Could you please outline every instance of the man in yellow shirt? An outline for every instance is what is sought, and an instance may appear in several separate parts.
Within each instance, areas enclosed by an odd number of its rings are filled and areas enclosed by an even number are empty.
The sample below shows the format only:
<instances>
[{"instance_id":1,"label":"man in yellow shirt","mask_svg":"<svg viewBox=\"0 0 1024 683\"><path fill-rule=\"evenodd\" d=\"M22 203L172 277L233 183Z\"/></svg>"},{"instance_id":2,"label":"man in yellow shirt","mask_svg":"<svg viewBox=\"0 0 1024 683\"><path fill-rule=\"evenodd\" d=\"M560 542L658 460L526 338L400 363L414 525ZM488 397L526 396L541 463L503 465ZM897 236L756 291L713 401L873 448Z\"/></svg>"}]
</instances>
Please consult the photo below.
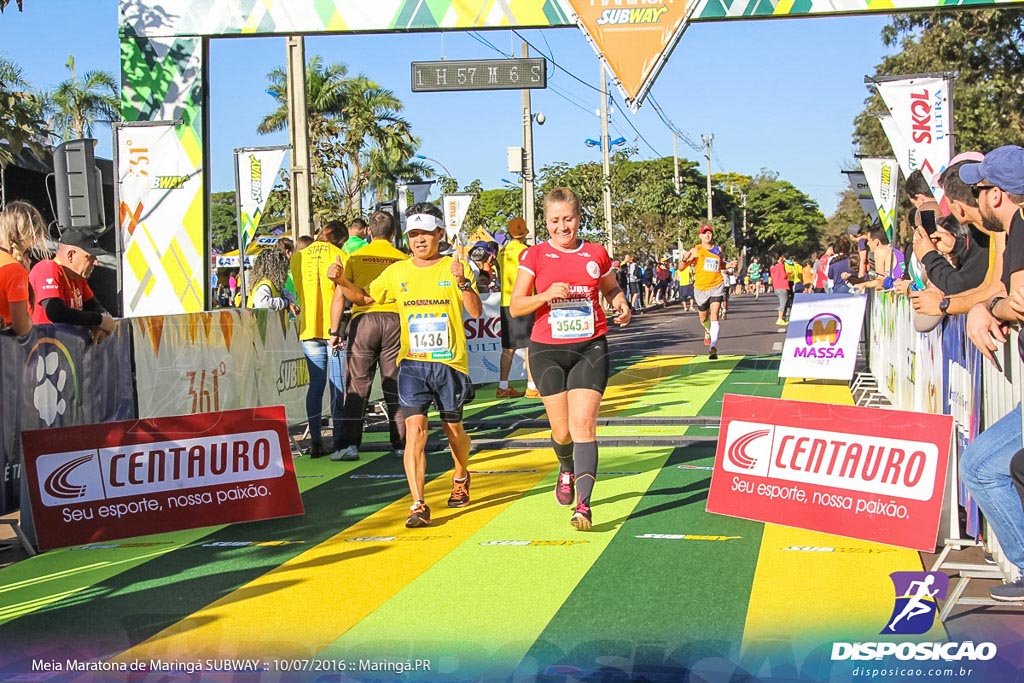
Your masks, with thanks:
<instances>
[{"instance_id":1,"label":"man in yellow shirt","mask_svg":"<svg viewBox=\"0 0 1024 683\"><path fill-rule=\"evenodd\" d=\"M380 366L381 384L387 406L391 446L395 454L402 457L405 446L405 424L398 417L398 374L397 363L400 347L401 332L397 304L392 303L356 304L352 309L347 338L345 395L340 430L332 460L358 461L364 425L364 417L376 366ZM351 253L343 267L338 263L328 269L328 277L335 281L341 272L358 287L365 289L393 263L409 258L393 246L394 220L390 214L378 211L369 218L368 230L371 242ZM335 327L339 327L344 305L344 297L340 286L335 292L332 315Z\"/></svg>"},{"instance_id":2,"label":"man in yellow shirt","mask_svg":"<svg viewBox=\"0 0 1024 683\"><path fill-rule=\"evenodd\" d=\"M341 416L343 388L343 364L340 331L332 328L331 310L335 284L326 276L329 266L348 257L338 246L348 232L340 221L331 221L322 228L315 242L293 255L290 265L300 308L298 319L299 335L309 371L309 384L306 397L306 413L312 442L307 453L313 459L329 454L323 445L322 432L322 409L324 390L329 384L330 394L330 411L335 441L338 435Z\"/></svg>"},{"instance_id":3,"label":"man in yellow shirt","mask_svg":"<svg viewBox=\"0 0 1024 683\"><path fill-rule=\"evenodd\" d=\"M682 259L684 268L690 264L694 264L694 295L701 324L704 328L705 336L705 345L709 346L709 359L714 360L718 358L717 344L720 329L719 312L725 297L725 283L723 275L725 263L721 248L714 244L713 228L709 225L705 225L700 228L700 243L685 254Z\"/></svg>"},{"instance_id":4,"label":"man in yellow shirt","mask_svg":"<svg viewBox=\"0 0 1024 683\"><path fill-rule=\"evenodd\" d=\"M482 314L482 302L474 290L470 271L457 254L453 257L440 255L439 246L445 234L443 215L438 207L428 203L419 203L407 210L405 231L414 258L393 263L371 283L368 291L355 285L341 274L337 281L347 298L355 304L393 303L397 306L401 327L398 386L400 411L405 420L406 434L404 466L413 501L406 524L410 528L426 526L431 523L430 509L424 501L425 473L425 452L428 424L427 413L432 403L436 405L454 462L454 481L447 507L459 508L470 504L468 460L471 441L462 424L463 407L474 395L469 375L467 346L463 323L463 306L473 319Z\"/></svg>"},{"instance_id":5,"label":"man in yellow shirt","mask_svg":"<svg viewBox=\"0 0 1024 683\"><path fill-rule=\"evenodd\" d=\"M524 353L528 382L525 394L526 398L541 398L530 374L528 350L534 319L534 314L515 318L509 312L509 304L519 266L520 257L527 247L525 240L528 233L525 221L518 216L509 221L508 226L509 239L498 252L498 263L501 280L501 295L500 310L502 355L500 361L499 386L496 393L497 398L518 398L525 395L509 385L508 379L515 352L519 348L527 349Z\"/></svg>"}]
</instances>

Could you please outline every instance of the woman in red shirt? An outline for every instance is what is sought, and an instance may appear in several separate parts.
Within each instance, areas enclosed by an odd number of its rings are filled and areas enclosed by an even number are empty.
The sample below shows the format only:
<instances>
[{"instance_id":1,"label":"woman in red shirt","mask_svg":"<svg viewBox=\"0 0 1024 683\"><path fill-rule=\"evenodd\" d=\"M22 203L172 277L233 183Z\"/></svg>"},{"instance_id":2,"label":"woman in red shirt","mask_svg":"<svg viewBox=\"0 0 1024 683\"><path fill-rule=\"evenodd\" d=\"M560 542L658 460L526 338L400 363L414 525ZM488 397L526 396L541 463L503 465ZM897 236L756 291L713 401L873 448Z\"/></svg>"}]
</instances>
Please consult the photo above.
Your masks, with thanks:
<instances>
[{"instance_id":1,"label":"woman in red shirt","mask_svg":"<svg viewBox=\"0 0 1024 683\"><path fill-rule=\"evenodd\" d=\"M28 276L31 254L44 259L48 256L46 246L46 224L38 210L26 202L16 201L8 204L0 214L0 330L11 329L18 336L25 336L32 329L31 310L32 304Z\"/></svg>"},{"instance_id":2,"label":"woman in red shirt","mask_svg":"<svg viewBox=\"0 0 1024 683\"><path fill-rule=\"evenodd\" d=\"M550 239L527 249L522 255L510 303L510 314L518 317L535 313L530 349L531 370L544 403L551 428L552 444L560 466L555 492L557 503L567 507L576 504L569 523L578 530L589 530L593 525L590 504L597 469L598 453L596 429L601 400L608 380L607 320L600 300L602 295L617 313L614 321L621 326L628 324L631 314L625 295L620 288L608 254L602 245L581 241L578 236L581 221L580 200L569 188L550 191L544 200L545 219Z\"/></svg>"}]
</instances>

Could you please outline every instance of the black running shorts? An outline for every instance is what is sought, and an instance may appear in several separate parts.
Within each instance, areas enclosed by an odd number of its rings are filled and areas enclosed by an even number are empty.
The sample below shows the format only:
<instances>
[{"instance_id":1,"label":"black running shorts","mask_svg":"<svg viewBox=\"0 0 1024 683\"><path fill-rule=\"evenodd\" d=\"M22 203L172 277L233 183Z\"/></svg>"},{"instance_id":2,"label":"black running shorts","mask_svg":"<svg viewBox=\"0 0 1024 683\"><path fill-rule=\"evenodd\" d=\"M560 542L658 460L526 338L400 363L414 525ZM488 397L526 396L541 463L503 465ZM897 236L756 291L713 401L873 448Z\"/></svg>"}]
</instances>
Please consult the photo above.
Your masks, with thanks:
<instances>
[{"instance_id":1,"label":"black running shorts","mask_svg":"<svg viewBox=\"0 0 1024 683\"><path fill-rule=\"evenodd\" d=\"M603 393L607 385L609 369L607 338L603 335L594 339L564 344L546 344L531 340L529 347L531 372L541 396L550 396L574 389L590 389Z\"/></svg>"},{"instance_id":2,"label":"black running shorts","mask_svg":"<svg viewBox=\"0 0 1024 683\"><path fill-rule=\"evenodd\" d=\"M525 316L515 317L511 315L509 307L503 305L500 309L500 336L502 349L512 349L527 348L530 342L530 338L534 324L535 317L533 313Z\"/></svg>"}]
</instances>

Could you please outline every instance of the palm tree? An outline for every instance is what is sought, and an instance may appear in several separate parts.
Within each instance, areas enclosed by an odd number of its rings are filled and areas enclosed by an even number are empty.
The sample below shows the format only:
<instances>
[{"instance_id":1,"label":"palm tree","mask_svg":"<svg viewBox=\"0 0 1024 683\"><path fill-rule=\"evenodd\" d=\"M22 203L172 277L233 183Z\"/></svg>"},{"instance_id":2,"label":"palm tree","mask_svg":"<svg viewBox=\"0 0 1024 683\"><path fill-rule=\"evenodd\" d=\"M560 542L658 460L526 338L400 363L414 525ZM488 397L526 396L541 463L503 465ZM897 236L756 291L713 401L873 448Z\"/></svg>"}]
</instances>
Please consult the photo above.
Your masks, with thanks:
<instances>
[{"instance_id":1,"label":"palm tree","mask_svg":"<svg viewBox=\"0 0 1024 683\"><path fill-rule=\"evenodd\" d=\"M363 156L362 165L368 188L374 195L377 202L383 202L395 197L398 182L411 182L432 177L435 170L427 164L412 158L419 146L419 139L414 137L404 141L396 137L371 147Z\"/></svg>"},{"instance_id":2,"label":"palm tree","mask_svg":"<svg viewBox=\"0 0 1024 683\"><path fill-rule=\"evenodd\" d=\"M347 67L337 63L325 66L318 55L307 62L307 118L309 126L311 150L311 176L317 190L314 196L314 214L321 217L337 213L337 207L342 205L345 216L352 217L362 214L362 198L369 186L380 194L393 186L395 180L411 179L429 175L427 167L410 161L419 143L411 134L409 123L398 114L404 107L393 93L365 76L349 77ZM278 108L263 119L257 130L263 134L285 129L287 125L286 71L279 68L267 75L271 85L267 90L275 99Z\"/></svg>"},{"instance_id":3,"label":"palm tree","mask_svg":"<svg viewBox=\"0 0 1024 683\"><path fill-rule=\"evenodd\" d=\"M45 107L53 133L64 140L92 137L93 126L97 123L111 123L119 119L120 102L116 80L110 73L102 71L88 71L80 81L76 71L74 57L70 55L67 64L71 77L63 81L48 95Z\"/></svg>"}]
</instances>

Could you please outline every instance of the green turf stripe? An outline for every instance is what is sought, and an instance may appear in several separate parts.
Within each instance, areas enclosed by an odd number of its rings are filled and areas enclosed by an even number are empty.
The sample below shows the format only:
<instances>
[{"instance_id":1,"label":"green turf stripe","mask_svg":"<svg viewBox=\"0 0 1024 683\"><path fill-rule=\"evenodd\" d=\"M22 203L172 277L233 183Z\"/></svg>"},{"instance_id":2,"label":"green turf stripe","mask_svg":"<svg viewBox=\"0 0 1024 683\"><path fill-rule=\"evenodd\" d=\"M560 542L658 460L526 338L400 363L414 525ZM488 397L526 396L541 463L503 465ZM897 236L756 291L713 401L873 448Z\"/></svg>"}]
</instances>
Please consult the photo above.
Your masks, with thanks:
<instances>
[{"instance_id":1,"label":"green turf stripe","mask_svg":"<svg viewBox=\"0 0 1024 683\"><path fill-rule=\"evenodd\" d=\"M194 543L213 542L225 526L221 525L89 544L46 552L0 570L0 624L45 607L52 609L55 602L69 599L93 585L110 579L150 561L161 562L160 557ZM326 459L313 461L306 458L295 459L298 488L305 498L315 488L340 476L347 476L353 465L347 464L343 467ZM272 540L262 538L250 540Z\"/></svg>"},{"instance_id":2,"label":"green turf stripe","mask_svg":"<svg viewBox=\"0 0 1024 683\"><path fill-rule=\"evenodd\" d=\"M660 667L684 665L724 646L713 642L740 643L746 614L749 589L759 551L763 524L705 513L710 471L678 469L680 464L710 466L714 460L714 445L700 445L676 449L637 507L605 551L545 629L519 667L518 675L544 674L533 669L535 662L592 672L610 665L635 678ZM699 415L720 415L720 398L738 382L767 382L778 368L764 359L740 359L730 375L703 401ZM722 540L636 538L649 534L725 537L742 537ZM684 366L692 383L707 383L701 362ZM621 636L621 626L627 613L630 626L629 639ZM763 396L772 385L758 384Z\"/></svg>"},{"instance_id":3,"label":"green turf stripe","mask_svg":"<svg viewBox=\"0 0 1024 683\"><path fill-rule=\"evenodd\" d=\"M600 516L592 533L579 533L569 525L570 509L556 506L552 493L555 471L467 541L326 649L319 656L337 657L388 658L398 653L439 662L458 663L450 673L464 680L506 675L513 669L564 600L604 550L664 463L668 449L614 449L602 450L602 467L612 471L641 470L643 474L613 476L599 481ZM429 628L422 628L425 615L431 615ZM545 544L523 546L524 542Z\"/></svg>"}]
</instances>

